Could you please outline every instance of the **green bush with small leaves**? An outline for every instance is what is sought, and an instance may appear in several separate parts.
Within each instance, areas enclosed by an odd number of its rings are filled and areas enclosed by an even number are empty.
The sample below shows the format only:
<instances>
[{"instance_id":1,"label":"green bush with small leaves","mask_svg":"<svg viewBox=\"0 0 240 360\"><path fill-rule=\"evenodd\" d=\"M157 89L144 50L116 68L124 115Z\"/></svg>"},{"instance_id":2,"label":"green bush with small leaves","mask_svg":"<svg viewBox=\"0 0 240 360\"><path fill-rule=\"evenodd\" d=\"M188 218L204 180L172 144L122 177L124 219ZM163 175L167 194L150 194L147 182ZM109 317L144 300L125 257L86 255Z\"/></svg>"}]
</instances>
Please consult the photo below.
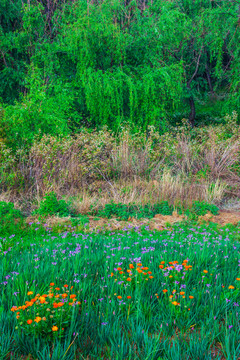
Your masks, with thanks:
<instances>
[{"instance_id":1,"label":"green bush with small leaves","mask_svg":"<svg viewBox=\"0 0 240 360\"><path fill-rule=\"evenodd\" d=\"M14 234L16 231L17 227L21 226L23 222L23 216L20 210L14 208L14 204L10 202L8 202L0 201L0 237L1 235L10 234Z\"/></svg>"},{"instance_id":2,"label":"green bush with small leaves","mask_svg":"<svg viewBox=\"0 0 240 360\"><path fill-rule=\"evenodd\" d=\"M165 201L158 204L152 205L147 204L143 206L139 206L135 204L131 204L127 205L120 203L116 204L112 202L110 204L106 204L104 208L102 207L96 212L91 212L94 214L104 218L110 218L114 216L122 220L127 220L133 217L137 219L144 218L153 218L157 214L167 215L171 215L173 210L173 206L171 206Z\"/></svg>"},{"instance_id":3,"label":"green bush with small leaves","mask_svg":"<svg viewBox=\"0 0 240 360\"><path fill-rule=\"evenodd\" d=\"M127 220L133 217L137 219L144 218L153 218L156 214L167 215L172 215L174 208L171 204L170 206L166 200L161 202L153 205L147 204L143 206L134 204L128 204L128 205L120 203L117 204L112 202L110 204L106 204L105 207L100 207L98 211L91 211L91 214L104 218L118 217L121 220ZM217 215L219 210L217 206L204 202L195 201L191 209L185 209L177 208L178 214L184 214L188 216L196 218L199 216L205 215L207 212L211 212L213 215Z\"/></svg>"},{"instance_id":4,"label":"green bush with small leaves","mask_svg":"<svg viewBox=\"0 0 240 360\"><path fill-rule=\"evenodd\" d=\"M58 200L56 195L54 192L50 192L50 193L46 195L42 201L41 201L39 209L33 211L33 215L37 214L46 216L47 215L57 215L61 217L65 217L70 215L75 215L70 209L68 205L65 200Z\"/></svg>"}]
</instances>

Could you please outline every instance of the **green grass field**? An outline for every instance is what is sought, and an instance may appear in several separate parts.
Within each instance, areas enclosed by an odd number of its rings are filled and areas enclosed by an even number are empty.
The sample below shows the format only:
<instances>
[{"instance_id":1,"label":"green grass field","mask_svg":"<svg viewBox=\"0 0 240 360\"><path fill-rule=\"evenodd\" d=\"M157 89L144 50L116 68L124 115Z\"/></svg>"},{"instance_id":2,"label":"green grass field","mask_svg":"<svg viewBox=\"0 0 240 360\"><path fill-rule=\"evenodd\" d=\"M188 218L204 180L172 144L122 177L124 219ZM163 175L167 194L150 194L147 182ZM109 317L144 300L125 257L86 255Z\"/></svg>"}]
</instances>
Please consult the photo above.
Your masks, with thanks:
<instances>
[{"instance_id":1,"label":"green grass field","mask_svg":"<svg viewBox=\"0 0 240 360\"><path fill-rule=\"evenodd\" d=\"M159 232L150 232L148 228L127 228L120 232L90 233L77 234L73 232L64 232L58 235L52 233L48 230L40 234L34 223L34 230L29 237L21 238L17 235L0 239L4 244L11 243L10 247L2 247L0 254L0 359L36 359L40 360L79 359L141 359L145 360L176 359L240 359L240 315L239 311L240 299L240 232L237 227L220 228L215 224L191 227L181 224Z\"/></svg>"}]
</instances>

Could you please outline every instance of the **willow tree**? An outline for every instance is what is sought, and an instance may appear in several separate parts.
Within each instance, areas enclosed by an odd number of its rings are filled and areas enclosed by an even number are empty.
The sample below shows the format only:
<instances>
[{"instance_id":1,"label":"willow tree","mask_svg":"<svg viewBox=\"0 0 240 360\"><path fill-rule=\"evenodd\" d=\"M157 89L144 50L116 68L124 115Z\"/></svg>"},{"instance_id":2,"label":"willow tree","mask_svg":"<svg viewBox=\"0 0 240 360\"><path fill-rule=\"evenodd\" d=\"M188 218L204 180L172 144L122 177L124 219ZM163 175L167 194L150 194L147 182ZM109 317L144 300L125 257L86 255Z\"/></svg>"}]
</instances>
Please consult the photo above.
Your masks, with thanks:
<instances>
[{"instance_id":1,"label":"willow tree","mask_svg":"<svg viewBox=\"0 0 240 360\"><path fill-rule=\"evenodd\" d=\"M239 49L238 45L239 37L239 4L236 0L223 1L197 0L193 2L188 0L157 0L150 2L129 1L128 3L117 0L90 3L86 1L76 3L71 15L71 24L65 29L64 42L65 50L70 56L76 67L76 76L73 84L81 90L81 99L85 98L86 110L95 123L107 123L118 125L124 119L129 119L133 122L145 126L158 123L164 125L164 119L182 104L189 109L189 120L193 127L195 123L196 112L195 105L196 99L203 102L209 95L213 96L221 92L226 96L225 109L239 106L238 101Z\"/></svg>"},{"instance_id":2,"label":"willow tree","mask_svg":"<svg viewBox=\"0 0 240 360\"><path fill-rule=\"evenodd\" d=\"M145 128L150 124L156 125L163 130L167 121L177 111L184 110L192 126L196 124L197 109L196 104L204 104L208 98L223 98L222 114L240 109L239 86L239 50L240 0L85 0L18 0L11 2L4 0L0 3L0 92L6 115L2 121L13 132L32 132L31 137L40 130L54 133L75 131L84 126L96 127L106 125L116 130L125 122ZM26 117L26 127L22 127L23 122Z\"/></svg>"}]
</instances>

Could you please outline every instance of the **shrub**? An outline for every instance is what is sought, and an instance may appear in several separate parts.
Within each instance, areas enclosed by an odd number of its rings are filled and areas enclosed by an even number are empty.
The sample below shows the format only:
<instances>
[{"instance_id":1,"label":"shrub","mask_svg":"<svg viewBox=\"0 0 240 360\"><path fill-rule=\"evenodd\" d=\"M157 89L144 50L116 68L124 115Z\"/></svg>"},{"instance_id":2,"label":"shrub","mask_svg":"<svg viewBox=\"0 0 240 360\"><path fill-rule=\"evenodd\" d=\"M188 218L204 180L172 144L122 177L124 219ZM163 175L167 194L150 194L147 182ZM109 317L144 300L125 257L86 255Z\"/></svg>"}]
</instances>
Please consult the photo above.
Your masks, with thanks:
<instances>
[{"instance_id":1,"label":"shrub","mask_svg":"<svg viewBox=\"0 0 240 360\"><path fill-rule=\"evenodd\" d=\"M199 217L197 216L203 216L207 214L209 212L214 215L218 215L219 211L219 209L216 205L207 203L208 202L201 201L203 202L198 201L194 201L196 202L193 202L193 205L191 209L187 209L186 208L185 213L190 219L195 220ZM181 209L179 212L181 213Z\"/></svg>"},{"instance_id":2,"label":"shrub","mask_svg":"<svg viewBox=\"0 0 240 360\"><path fill-rule=\"evenodd\" d=\"M20 210L14 208L14 204L10 202L9 203L2 201L0 201L0 235L8 234L11 233L11 234L15 233L17 230L16 224L19 228L23 223L23 216ZM0 242L0 247L2 247L1 243Z\"/></svg>"},{"instance_id":3,"label":"shrub","mask_svg":"<svg viewBox=\"0 0 240 360\"><path fill-rule=\"evenodd\" d=\"M63 217L71 215L71 211L70 211L69 207L65 201L66 200L57 200L57 196L54 192L50 192L50 193L46 195L42 201L41 201L39 209L33 211L33 215L37 214L46 216L47 215L59 215L57 216Z\"/></svg>"},{"instance_id":4,"label":"shrub","mask_svg":"<svg viewBox=\"0 0 240 360\"><path fill-rule=\"evenodd\" d=\"M216 205L207 203L203 201L202 202L198 201L195 201L193 204L192 210L195 214L199 216L203 216L204 215L208 213L206 212L210 212L214 215L217 215L219 212L219 210L217 206Z\"/></svg>"},{"instance_id":5,"label":"shrub","mask_svg":"<svg viewBox=\"0 0 240 360\"><path fill-rule=\"evenodd\" d=\"M164 201L160 203L153 206L149 205L139 206L132 204L127 205L120 203L116 204L112 202L110 204L106 204L104 208L103 207L98 210L97 215L101 217L108 218L115 216L123 220L128 220L129 217L134 217L138 219L143 218L152 218L157 214L168 215L172 215L173 207L169 205L167 201Z\"/></svg>"}]
</instances>

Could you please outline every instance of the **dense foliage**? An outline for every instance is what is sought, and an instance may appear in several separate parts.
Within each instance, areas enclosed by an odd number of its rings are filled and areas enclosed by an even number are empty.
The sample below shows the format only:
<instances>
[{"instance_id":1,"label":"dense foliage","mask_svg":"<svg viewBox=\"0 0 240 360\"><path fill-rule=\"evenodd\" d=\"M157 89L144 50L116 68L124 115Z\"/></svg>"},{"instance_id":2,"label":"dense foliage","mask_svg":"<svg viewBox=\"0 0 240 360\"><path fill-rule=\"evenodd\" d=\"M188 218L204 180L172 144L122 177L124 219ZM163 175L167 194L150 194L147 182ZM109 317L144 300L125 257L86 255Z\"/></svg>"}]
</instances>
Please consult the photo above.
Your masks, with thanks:
<instances>
[{"instance_id":1,"label":"dense foliage","mask_svg":"<svg viewBox=\"0 0 240 360\"><path fill-rule=\"evenodd\" d=\"M116 131L126 122L146 128L150 124L155 125L163 132L168 121L176 122L183 117L189 118L191 124L208 121L219 121L220 117L227 112L238 111L240 106L239 89L239 0L198 0L194 1L184 0L132 0L79 1L67 0L18 0L12 1L2 0L0 6L0 97L3 101L0 105L0 135L13 146L25 146L32 142L34 137L43 133L64 135L78 131L82 127L100 127L105 124Z\"/></svg>"}]
</instances>

